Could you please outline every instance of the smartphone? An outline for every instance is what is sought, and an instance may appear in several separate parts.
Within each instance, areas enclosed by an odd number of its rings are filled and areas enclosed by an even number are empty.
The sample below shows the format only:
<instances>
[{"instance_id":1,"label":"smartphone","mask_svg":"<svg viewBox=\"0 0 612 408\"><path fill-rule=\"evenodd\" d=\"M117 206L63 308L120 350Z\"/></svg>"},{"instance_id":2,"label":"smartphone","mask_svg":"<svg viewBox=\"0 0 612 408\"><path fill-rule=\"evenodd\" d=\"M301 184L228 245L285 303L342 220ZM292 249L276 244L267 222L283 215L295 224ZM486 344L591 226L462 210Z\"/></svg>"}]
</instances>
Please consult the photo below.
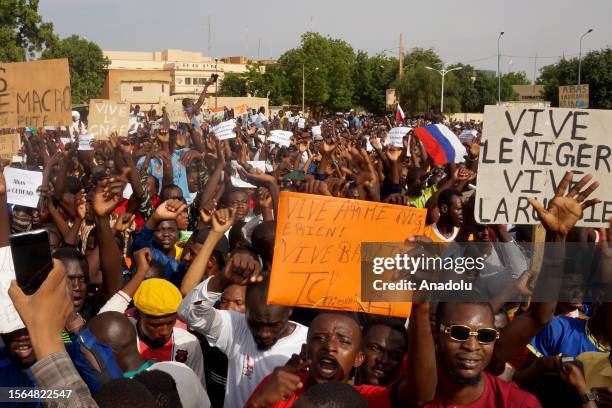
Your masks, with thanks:
<instances>
[{"instance_id":1,"label":"smartphone","mask_svg":"<svg viewBox=\"0 0 612 408\"><path fill-rule=\"evenodd\" d=\"M44 229L15 234L10 236L10 244L16 278L18 284L25 294L30 295L37 291L47 277L53 266L53 262L52 258L48 231Z\"/></svg>"}]
</instances>

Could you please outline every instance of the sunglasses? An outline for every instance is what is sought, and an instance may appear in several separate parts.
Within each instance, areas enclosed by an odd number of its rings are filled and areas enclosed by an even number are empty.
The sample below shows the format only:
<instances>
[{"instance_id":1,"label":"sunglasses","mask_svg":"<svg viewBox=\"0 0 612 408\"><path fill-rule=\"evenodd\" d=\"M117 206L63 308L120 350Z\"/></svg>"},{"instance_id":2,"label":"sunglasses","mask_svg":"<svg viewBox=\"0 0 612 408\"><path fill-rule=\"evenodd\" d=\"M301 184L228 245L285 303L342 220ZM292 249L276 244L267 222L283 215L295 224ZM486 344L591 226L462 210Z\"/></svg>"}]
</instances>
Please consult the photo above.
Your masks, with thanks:
<instances>
[{"instance_id":1,"label":"sunglasses","mask_svg":"<svg viewBox=\"0 0 612 408\"><path fill-rule=\"evenodd\" d=\"M499 331L493 328L483 328L473 331L470 327L463 325L454 325L446 326L440 323L440 331L448 335L453 340L463 342L468 340L470 336L476 336L477 340L482 344L490 344L496 341L500 336Z\"/></svg>"}]
</instances>

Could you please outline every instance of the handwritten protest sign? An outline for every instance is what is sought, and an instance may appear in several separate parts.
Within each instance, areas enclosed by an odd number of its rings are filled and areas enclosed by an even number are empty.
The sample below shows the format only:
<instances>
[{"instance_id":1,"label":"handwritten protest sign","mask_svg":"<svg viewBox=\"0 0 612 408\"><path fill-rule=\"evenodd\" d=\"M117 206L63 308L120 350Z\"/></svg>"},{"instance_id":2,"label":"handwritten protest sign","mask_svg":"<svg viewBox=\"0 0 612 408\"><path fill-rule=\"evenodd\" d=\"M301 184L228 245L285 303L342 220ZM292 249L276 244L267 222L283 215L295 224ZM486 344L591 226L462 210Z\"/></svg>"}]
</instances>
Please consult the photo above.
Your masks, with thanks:
<instances>
[{"instance_id":1,"label":"handwritten protest sign","mask_svg":"<svg viewBox=\"0 0 612 408\"><path fill-rule=\"evenodd\" d=\"M167 101L164 105L165 114L165 118L170 122L190 123L191 122L185 111L181 102Z\"/></svg>"},{"instance_id":2,"label":"handwritten protest sign","mask_svg":"<svg viewBox=\"0 0 612 408\"><path fill-rule=\"evenodd\" d=\"M315 137L322 134L321 127L320 125L316 125L318 126L313 126L311 130L312 132L312 136Z\"/></svg>"},{"instance_id":3,"label":"handwritten protest sign","mask_svg":"<svg viewBox=\"0 0 612 408\"><path fill-rule=\"evenodd\" d=\"M305 118L299 118L298 121L298 128L303 129L305 128Z\"/></svg>"},{"instance_id":4,"label":"handwritten protest sign","mask_svg":"<svg viewBox=\"0 0 612 408\"><path fill-rule=\"evenodd\" d=\"M82 134L80 135L79 136L79 143L78 150L85 151L89 150L93 150L92 143L94 139L94 135L90 134Z\"/></svg>"},{"instance_id":5,"label":"handwritten protest sign","mask_svg":"<svg viewBox=\"0 0 612 408\"><path fill-rule=\"evenodd\" d=\"M231 139L236 137L234 131L236 124L234 118L229 120L221 123L213 127L213 131L218 140L222 140Z\"/></svg>"},{"instance_id":6,"label":"handwritten protest sign","mask_svg":"<svg viewBox=\"0 0 612 408\"><path fill-rule=\"evenodd\" d=\"M293 136L293 132L288 131L276 130L272 130L269 135L267 139L267 140L278 144L286 147L290 146L291 142L291 137Z\"/></svg>"},{"instance_id":7,"label":"handwritten protest sign","mask_svg":"<svg viewBox=\"0 0 612 408\"><path fill-rule=\"evenodd\" d=\"M257 187L246 181L241 178L237 170L240 166L237 161L233 160L231 162L231 166L233 170L231 177L231 182L234 187L241 188L257 188ZM247 161L247 163L265 173L266 171L266 161Z\"/></svg>"},{"instance_id":8,"label":"handwritten protest sign","mask_svg":"<svg viewBox=\"0 0 612 408\"><path fill-rule=\"evenodd\" d=\"M361 263L360 254L361 242L365 239L372 242L404 242L406 238L423 233L427 210L410 207L316 195L282 192L280 198L273 263L268 298L268 303L305 307L366 312L386 315L405 316L409 314L410 304L405 302L392 303L380 302L361 302Z\"/></svg>"},{"instance_id":9,"label":"handwritten protest sign","mask_svg":"<svg viewBox=\"0 0 612 408\"><path fill-rule=\"evenodd\" d=\"M12 280L15 280L15 276L14 267L11 250L9 246L0 248L0 333L8 333L25 327L18 314L8 294L8 290Z\"/></svg>"},{"instance_id":10,"label":"handwritten protest sign","mask_svg":"<svg viewBox=\"0 0 612 408\"><path fill-rule=\"evenodd\" d=\"M71 116L72 106L68 59L54 59L37 61L12 63L0 63L0 128L42 127L48 125L68 125L72 123Z\"/></svg>"},{"instance_id":11,"label":"handwritten protest sign","mask_svg":"<svg viewBox=\"0 0 612 408\"><path fill-rule=\"evenodd\" d=\"M398 127L391 129L389 132L389 143L396 147L403 147L403 140L404 136L410 132L411 128L405 127Z\"/></svg>"},{"instance_id":12,"label":"handwritten protest sign","mask_svg":"<svg viewBox=\"0 0 612 408\"><path fill-rule=\"evenodd\" d=\"M528 203L527 198L535 197L546 207L567 170L573 171L575 183L585 174L593 174L593 181L599 181L600 185L593 197L598 198L603 202L586 209L578 225L591 227L604 226L608 217L612 216L612 186L611 179L612 153L610 138L612 131L612 110L582 110L561 108L525 109L485 106L481 150L479 161L476 197L476 218L482 224L538 224L535 212Z\"/></svg>"},{"instance_id":13,"label":"handwritten protest sign","mask_svg":"<svg viewBox=\"0 0 612 408\"><path fill-rule=\"evenodd\" d=\"M28 171L10 167L6 167L3 172L5 177L7 192L7 203L19 205L37 209L40 195L37 190L42 184L42 172Z\"/></svg>"},{"instance_id":14,"label":"handwritten protest sign","mask_svg":"<svg viewBox=\"0 0 612 408\"><path fill-rule=\"evenodd\" d=\"M127 136L129 127L129 104L115 101L99 99L92 99L89 106L88 127L89 132L95 136L97 140L108 140L110 136L113 132L117 132L118 136Z\"/></svg>"},{"instance_id":15,"label":"handwritten protest sign","mask_svg":"<svg viewBox=\"0 0 612 408\"><path fill-rule=\"evenodd\" d=\"M20 138L19 134L5 134L0 136L0 159L7 160L11 160L13 156L17 154L20 149Z\"/></svg>"},{"instance_id":16,"label":"handwritten protest sign","mask_svg":"<svg viewBox=\"0 0 612 408\"><path fill-rule=\"evenodd\" d=\"M589 107L589 85L587 84L579 85L559 86L559 107L572 108L580 108L584 109Z\"/></svg>"}]
</instances>

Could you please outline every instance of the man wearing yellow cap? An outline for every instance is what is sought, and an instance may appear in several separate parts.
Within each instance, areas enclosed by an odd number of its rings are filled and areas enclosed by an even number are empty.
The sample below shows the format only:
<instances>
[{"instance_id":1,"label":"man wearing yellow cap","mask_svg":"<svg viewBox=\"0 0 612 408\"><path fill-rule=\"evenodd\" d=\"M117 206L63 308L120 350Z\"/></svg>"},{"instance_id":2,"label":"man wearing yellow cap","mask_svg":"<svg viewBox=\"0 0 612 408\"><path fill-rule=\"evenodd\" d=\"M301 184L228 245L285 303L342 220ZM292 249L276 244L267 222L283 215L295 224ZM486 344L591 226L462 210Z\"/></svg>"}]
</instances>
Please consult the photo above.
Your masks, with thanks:
<instances>
[{"instance_id":1,"label":"man wearing yellow cap","mask_svg":"<svg viewBox=\"0 0 612 408\"><path fill-rule=\"evenodd\" d=\"M196 337L187 331L175 326L178 308L182 300L181 294L177 287L165 279L151 278L142 282L133 297L133 301L137 311L136 329L137 329L139 353L147 360L153 360L158 362L167 361L175 361L183 363L192 368L204 385L204 368L203 357L199 343Z\"/></svg>"}]
</instances>

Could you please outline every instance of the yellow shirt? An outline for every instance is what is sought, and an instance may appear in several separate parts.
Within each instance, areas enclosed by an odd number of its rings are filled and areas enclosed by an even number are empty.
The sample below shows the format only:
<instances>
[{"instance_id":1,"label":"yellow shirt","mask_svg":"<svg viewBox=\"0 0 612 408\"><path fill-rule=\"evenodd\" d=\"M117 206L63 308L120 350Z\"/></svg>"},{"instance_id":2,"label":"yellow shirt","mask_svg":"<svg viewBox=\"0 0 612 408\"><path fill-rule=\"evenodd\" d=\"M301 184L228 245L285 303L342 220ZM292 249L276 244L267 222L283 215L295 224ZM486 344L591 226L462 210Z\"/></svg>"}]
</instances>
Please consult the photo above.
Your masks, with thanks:
<instances>
[{"instance_id":1,"label":"yellow shirt","mask_svg":"<svg viewBox=\"0 0 612 408\"><path fill-rule=\"evenodd\" d=\"M588 388L607 387L612 387L612 366L609 360L609 352L583 352L576 358L583 363L585 381Z\"/></svg>"}]
</instances>

